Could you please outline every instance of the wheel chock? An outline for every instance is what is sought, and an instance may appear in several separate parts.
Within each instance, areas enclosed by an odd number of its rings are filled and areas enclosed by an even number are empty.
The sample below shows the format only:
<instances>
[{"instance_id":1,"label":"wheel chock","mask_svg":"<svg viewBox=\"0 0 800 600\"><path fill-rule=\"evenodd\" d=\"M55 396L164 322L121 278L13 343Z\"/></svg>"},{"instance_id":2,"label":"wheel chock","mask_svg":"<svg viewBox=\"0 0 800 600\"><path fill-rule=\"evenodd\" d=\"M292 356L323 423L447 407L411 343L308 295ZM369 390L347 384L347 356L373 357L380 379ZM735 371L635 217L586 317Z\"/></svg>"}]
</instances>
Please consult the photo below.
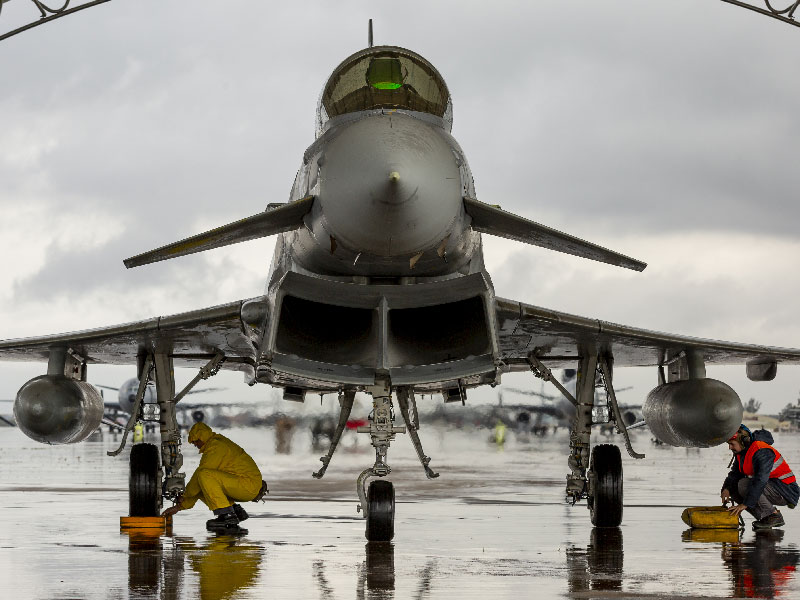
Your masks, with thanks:
<instances>
[{"instance_id":1,"label":"wheel chock","mask_svg":"<svg viewBox=\"0 0 800 600\"><path fill-rule=\"evenodd\" d=\"M707 507L691 507L684 510L681 516L682 521L694 529L731 529L736 530L743 526L743 522L739 516L729 514L727 507L718 505Z\"/></svg>"},{"instance_id":2,"label":"wheel chock","mask_svg":"<svg viewBox=\"0 0 800 600\"><path fill-rule=\"evenodd\" d=\"M164 530L172 527L172 515L168 516L137 517L123 516L120 517L120 529L159 529Z\"/></svg>"}]
</instances>

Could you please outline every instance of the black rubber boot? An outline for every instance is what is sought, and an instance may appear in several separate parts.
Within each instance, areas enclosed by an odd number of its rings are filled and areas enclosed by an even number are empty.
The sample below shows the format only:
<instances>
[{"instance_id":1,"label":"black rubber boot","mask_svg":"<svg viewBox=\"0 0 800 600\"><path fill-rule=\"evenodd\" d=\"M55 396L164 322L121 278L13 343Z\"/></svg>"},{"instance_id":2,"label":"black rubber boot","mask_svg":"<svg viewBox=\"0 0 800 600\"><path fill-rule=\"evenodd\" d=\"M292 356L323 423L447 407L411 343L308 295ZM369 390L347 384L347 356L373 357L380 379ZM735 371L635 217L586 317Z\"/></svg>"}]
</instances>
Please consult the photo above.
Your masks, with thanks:
<instances>
[{"instance_id":1,"label":"black rubber boot","mask_svg":"<svg viewBox=\"0 0 800 600\"><path fill-rule=\"evenodd\" d=\"M218 515L215 519L208 520L206 524L207 530L217 533L234 535L235 534L245 534L249 532L239 526L239 521L234 509Z\"/></svg>"},{"instance_id":2,"label":"black rubber boot","mask_svg":"<svg viewBox=\"0 0 800 600\"><path fill-rule=\"evenodd\" d=\"M758 530L771 529L777 527L781 527L785 525L784 519L779 511L776 512L760 520L754 522L752 526L754 530Z\"/></svg>"},{"instance_id":3,"label":"black rubber boot","mask_svg":"<svg viewBox=\"0 0 800 600\"><path fill-rule=\"evenodd\" d=\"M245 520L249 518L248 514L242 506L236 503L233 506L234 512L239 521L240 522Z\"/></svg>"}]
</instances>

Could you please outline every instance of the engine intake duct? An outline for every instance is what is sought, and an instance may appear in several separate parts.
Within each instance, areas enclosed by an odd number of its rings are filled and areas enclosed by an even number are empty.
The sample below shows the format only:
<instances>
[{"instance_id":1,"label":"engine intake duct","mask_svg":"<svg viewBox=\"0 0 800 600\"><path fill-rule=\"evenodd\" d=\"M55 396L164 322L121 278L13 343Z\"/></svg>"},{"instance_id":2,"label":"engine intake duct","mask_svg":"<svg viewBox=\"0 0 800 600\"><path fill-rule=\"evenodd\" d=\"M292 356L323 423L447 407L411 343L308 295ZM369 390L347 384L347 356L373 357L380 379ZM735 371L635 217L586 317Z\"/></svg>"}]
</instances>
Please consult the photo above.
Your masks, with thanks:
<instances>
[{"instance_id":1,"label":"engine intake duct","mask_svg":"<svg viewBox=\"0 0 800 600\"><path fill-rule=\"evenodd\" d=\"M450 280L411 284L347 283L289 273L281 284L276 300L277 322L271 331L271 366L276 371L313 381L372 385L378 373L389 375L394 386L449 381L493 371L496 349L491 291L481 273Z\"/></svg>"},{"instance_id":2,"label":"engine intake duct","mask_svg":"<svg viewBox=\"0 0 800 600\"><path fill-rule=\"evenodd\" d=\"M455 360L459 360L491 352L491 346L486 325L486 315L482 298L475 297L464 300L431 306L402 309L396 309L388 311L389 334L387 342L387 354L390 365L396 366L440 363Z\"/></svg>"},{"instance_id":3,"label":"engine intake duct","mask_svg":"<svg viewBox=\"0 0 800 600\"><path fill-rule=\"evenodd\" d=\"M660 385L649 393L643 407L643 417L651 431L660 441L673 446L690 447L711 447L726 442L737 430L742 421L743 409L740 399L734 390L723 382L708 378L700 378L671 382Z\"/></svg>"},{"instance_id":4,"label":"engine intake duct","mask_svg":"<svg viewBox=\"0 0 800 600\"><path fill-rule=\"evenodd\" d=\"M282 303L275 350L283 354L300 356L312 361L364 366L373 365L378 351L378 314L374 309L335 305L286 295Z\"/></svg>"}]
</instances>

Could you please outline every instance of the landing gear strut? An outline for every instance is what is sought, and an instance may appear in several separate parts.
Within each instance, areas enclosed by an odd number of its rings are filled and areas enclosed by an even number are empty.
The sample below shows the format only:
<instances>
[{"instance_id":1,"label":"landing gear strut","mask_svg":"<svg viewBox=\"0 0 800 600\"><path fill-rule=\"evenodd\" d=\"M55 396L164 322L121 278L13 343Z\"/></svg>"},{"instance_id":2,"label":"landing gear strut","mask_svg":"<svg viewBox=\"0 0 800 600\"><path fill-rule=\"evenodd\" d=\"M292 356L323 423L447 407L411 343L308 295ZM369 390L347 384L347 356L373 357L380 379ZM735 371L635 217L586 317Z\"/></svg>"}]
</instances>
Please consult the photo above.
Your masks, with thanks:
<instances>
[{"instance_id":1,"label":"landing gear strut","mask_svg":"<svg viewBox=\"0 0 800 600\"><path fill-rule=\"evenodd\" d=\"M369 541L390 541L394 534L394 494L393 485L386 481L377 481L370 484L370 498L368 502L364 487L367 479L371 477L384 477L392 472L386 461L389 446L397 433L406 433L406 427L394 427L394 412L392 407L391 392L388 382L382 381L377 385L368 387L367 391L373 396L373 410L369 426L358 427L358 433L370 433L372 445L375 449L376 457L374 465L361 473L357 480L357 491L360 501L359 508L363 513L367 523L365 535ZM372 511L373 506L377 512Z\"/></svg>"},{"instance_id":2,"label":"landing gear strut","mask_svg":"<svg viewBox=\"0 0 800 600\"><path fill-rule=\"evenodd\" d=\"M583 498L587 499L592 524L598 527L617 527L621 524L623 504L623 477L620 449L616 446L607 444L597 446L591 451L591 429L596 387L605 387L607 398L607 407L602 407L615 424L618 431L623 434L626 448L631 457L638 459L645 458L633 450L624 421L620 413L612 383L612 358L603 356L599 358L594 348L582 348L576 382L576 393L574 398L553 376L549 369L532 352L528 358L531 370L536 376L553 383L575 407L576 411L570 436L570 452L568 463L571 472L567 476L566 498L574 504Z\"/></svg>"},{"instance_id":3,"label":"landing gear strut","mask_svg":"<svg viewBox=\"0 0 800 600\"><path fill-rule=\"evenodd\" d=\"M174 500L182 494L185 488L185 475L181 470L183 463L180 430L177 421L175 405L200 379L205 379L217 373L225 356L217 354L179 394L175 394L173 358L164 351L140 356L138 363L139 386L130 418L123 431L123 437L117 450L107 452L110 457L121 453L126 443L128 435L144 417L143 400L149 378L154 371L159 415L161 444L160 461L158 447L151 444L137 444L131 450L130 460L129 505L130 516L155 516L159 514L163 498Z\"/></svg>"},{"instance_id":4,"label":"landing gear strut","mask_svg":"<svg viewBox=\"0 0 800 600\"><path fill-rule=\"evenodd\" d=\"M396 434L408 432L427 477L432 479L440 476L429 467L430 457L425 455L417 432L419 425L413 389L406 387L397 388L398 402L406 427L395 426L391 384L385 380L380 380L373 386L367 386L366 390L373 398L373 410L369 418L370 425L357 428L359 433L369 433L376 457L373 466L364 470L359 476L356 484L359 501L358 509L366 520L365 536L371 542L385 542L394 538L395 495L393 484L385 480L372 481L367 488L367 479L375 477L385 477L391 473L391 468L386 461L389 447ZM312 475L316 478L323 477L340 439L354 402L355 390L345 390L340 397L340 413L339 422L328 453L320 459L324 466Z\"/></svg>"}]
</instances>

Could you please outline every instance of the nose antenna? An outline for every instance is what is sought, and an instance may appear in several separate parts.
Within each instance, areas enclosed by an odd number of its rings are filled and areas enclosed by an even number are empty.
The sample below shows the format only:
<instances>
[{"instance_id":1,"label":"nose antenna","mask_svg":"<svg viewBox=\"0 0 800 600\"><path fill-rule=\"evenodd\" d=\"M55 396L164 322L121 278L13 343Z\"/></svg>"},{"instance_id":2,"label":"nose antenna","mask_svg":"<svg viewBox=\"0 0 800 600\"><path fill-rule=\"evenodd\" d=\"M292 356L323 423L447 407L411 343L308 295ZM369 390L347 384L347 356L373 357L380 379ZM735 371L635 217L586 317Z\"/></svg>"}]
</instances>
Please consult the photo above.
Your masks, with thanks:
<instances>
[{"instance_id":1,"label":"nose antenna","mask_svg":"<svg viewBox=\"0 0 800 600\"><path fill-rule=\"evenodd\" d=\"M369 19L368 30L368 46L369 48L373 47L373 22L371 18Z\"/></svg>"}]
</instances>

